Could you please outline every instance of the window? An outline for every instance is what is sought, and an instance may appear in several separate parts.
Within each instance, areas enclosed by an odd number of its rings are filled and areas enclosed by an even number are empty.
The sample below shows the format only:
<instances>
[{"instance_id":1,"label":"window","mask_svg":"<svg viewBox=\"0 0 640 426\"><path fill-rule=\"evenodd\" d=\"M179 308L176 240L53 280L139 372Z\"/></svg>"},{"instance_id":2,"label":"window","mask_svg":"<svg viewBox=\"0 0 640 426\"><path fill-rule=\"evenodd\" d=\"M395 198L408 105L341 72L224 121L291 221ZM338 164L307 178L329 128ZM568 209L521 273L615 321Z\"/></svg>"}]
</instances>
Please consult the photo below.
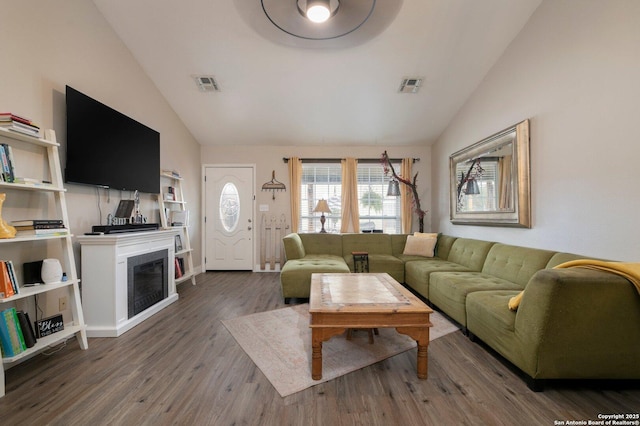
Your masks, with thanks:
<instances>
[{"instance_id":1,"label":"window","mask_svg":"<svg viewBox=\"0 0 640 426\"><path fill-rule=\"evenodd\" d=\"M339 233L341 228L341 196L342 188L341 179L342 175L341 163L302 163L301 195L299 233L310 233L319 232L321 228L320 213L313 212L318 200L324 198L328 203L331 213L325 215L325 230L329 233ZM384 175L383 167L378 163L358 163L358 193L361 231L381 231L385 233L401 233L400 202L400 197L387 196L389 177ZM396 170L400 170L400 163L393 165Z\"/></svg>"},{"instance_id":2,"label":"window","mask_svg":"<svg viewBox=\"0 0 640 426\"><path fill-rule=\"evenodd\" d=\"M321 228L320 218L320 214L313 211L318 201L323 198L327 200L331 213L325 214L325 231L332 233L339 233L341 225L341 163L302 163L301 197L299 231L303 233L310 233L319 232Z\"/></svg>"},{"instance_id":3,"label":"window","mask_svg":"<svg viewBox=\"0 0 640 426\"><path fill-rule=\"evenodd\" d=\"M385 233L390 233L394 234L401 233L401 218L400 214L401 204L401 197L397 196L387 196L388 185L390 180L389 176L385 176L383 168L379 163L358 163L358 191L360 222L360 231L366 231L381 230ZM392 164L397 173L400 168L400 164Z\"/></svg>"}]
</instances>

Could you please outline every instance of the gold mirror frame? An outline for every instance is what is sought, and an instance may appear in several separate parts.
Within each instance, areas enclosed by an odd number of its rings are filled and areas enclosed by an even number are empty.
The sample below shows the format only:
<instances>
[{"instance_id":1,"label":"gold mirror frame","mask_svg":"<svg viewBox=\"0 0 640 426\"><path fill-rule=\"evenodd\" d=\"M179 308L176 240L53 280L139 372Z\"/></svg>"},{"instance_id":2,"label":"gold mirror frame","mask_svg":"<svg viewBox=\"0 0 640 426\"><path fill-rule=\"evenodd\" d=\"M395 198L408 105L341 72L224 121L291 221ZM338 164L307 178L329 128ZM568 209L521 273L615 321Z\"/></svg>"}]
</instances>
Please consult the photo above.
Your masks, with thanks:
<instances>
[{"instance_id":1,"label":"gold mirror frame","mask_svg":"<svg viewBox=\"0 0 640 426\"><path fill-rule=\"evenodd\" d=\"M531 228L529 133L529 120L525 120L455 153L450 156L450 220L455 224ZM510 167L503 166L509 161L504 157L510 157ZM501 154L505 152L509 155Z\"/></svg>"}]
</instances>

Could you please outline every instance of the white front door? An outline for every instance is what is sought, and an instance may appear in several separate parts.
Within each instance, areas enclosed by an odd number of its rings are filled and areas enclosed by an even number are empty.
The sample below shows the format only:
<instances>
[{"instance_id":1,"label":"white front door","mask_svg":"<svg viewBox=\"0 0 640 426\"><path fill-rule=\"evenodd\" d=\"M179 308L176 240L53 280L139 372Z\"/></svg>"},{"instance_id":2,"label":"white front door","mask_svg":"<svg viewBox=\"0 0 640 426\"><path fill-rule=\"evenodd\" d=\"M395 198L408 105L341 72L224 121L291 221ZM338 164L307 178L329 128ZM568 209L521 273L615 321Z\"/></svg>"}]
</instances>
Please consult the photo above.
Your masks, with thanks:
<instances>
[{"instance_id":1,"label":"white front door","mask_svg":"<svg viewBox=\"0 0 640 426\"><path fill-rule=\"evenodd\" d=\"M205 180L204 184L205 204L205 270L253 270L254 260L253 230L254 226L254 166L205 166L204 170Z\"/></svg>"}]
</instances>

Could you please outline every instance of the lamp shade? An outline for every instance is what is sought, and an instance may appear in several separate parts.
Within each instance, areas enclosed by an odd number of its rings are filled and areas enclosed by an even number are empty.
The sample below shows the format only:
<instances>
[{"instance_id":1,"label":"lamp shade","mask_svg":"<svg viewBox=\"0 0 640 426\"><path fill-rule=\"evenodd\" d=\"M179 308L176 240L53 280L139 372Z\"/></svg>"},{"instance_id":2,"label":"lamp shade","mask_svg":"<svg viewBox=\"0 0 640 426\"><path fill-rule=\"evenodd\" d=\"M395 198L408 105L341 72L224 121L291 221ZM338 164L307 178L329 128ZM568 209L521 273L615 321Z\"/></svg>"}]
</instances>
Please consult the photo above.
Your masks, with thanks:
<instances>
[{"instance_id":1,"label":"lamp shade","mask_svg":"<svg viewBox=\"0 0 640 426\"><path fill-rule=\"evenodd\" d=\"M400 196L399 182L397 180L393 179L389 181L387 196Z\"/></svg>"},{"instance_id":2,"label":"lamp shade","mask_svg":"<svg viewBox=\"0 0 640 426\"><path fill-rule=\"evenodd\" d=\"M324 199L320 199L314 209L313 212L330 213L331 213L331 211L326 200Z\"/></svg>"},{"instance_id":3,"label":"lamp shade","mask_svg":"<svg viewBox=\"0 0 640 426\"><path fill-rule=\"evenodd\" d=\"M470 195L475 195L480 193L479 186L477 182L474 178L470 178L467 182L465 190L465 194Z\"/></svg>"}]
</instances>

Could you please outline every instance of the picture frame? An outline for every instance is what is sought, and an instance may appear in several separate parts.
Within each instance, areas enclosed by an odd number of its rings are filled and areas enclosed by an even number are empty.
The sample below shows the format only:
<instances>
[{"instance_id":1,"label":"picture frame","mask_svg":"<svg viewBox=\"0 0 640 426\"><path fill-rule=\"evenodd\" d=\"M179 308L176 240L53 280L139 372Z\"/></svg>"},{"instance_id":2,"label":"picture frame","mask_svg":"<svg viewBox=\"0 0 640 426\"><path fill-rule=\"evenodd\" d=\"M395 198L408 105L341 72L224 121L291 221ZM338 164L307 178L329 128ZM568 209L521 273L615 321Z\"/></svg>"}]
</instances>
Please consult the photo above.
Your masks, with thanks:
<instances>
[{"instance_id":1,"label":"picture frame","mask_svg":"<svg viewBox=\"0 0 640 426\"><path fill-rule=\"evenodd\" d=\"M175 235L175 252L178 252L183 250L183 246L181 236L179 235Z\"/></svg>"}]
</instances>

